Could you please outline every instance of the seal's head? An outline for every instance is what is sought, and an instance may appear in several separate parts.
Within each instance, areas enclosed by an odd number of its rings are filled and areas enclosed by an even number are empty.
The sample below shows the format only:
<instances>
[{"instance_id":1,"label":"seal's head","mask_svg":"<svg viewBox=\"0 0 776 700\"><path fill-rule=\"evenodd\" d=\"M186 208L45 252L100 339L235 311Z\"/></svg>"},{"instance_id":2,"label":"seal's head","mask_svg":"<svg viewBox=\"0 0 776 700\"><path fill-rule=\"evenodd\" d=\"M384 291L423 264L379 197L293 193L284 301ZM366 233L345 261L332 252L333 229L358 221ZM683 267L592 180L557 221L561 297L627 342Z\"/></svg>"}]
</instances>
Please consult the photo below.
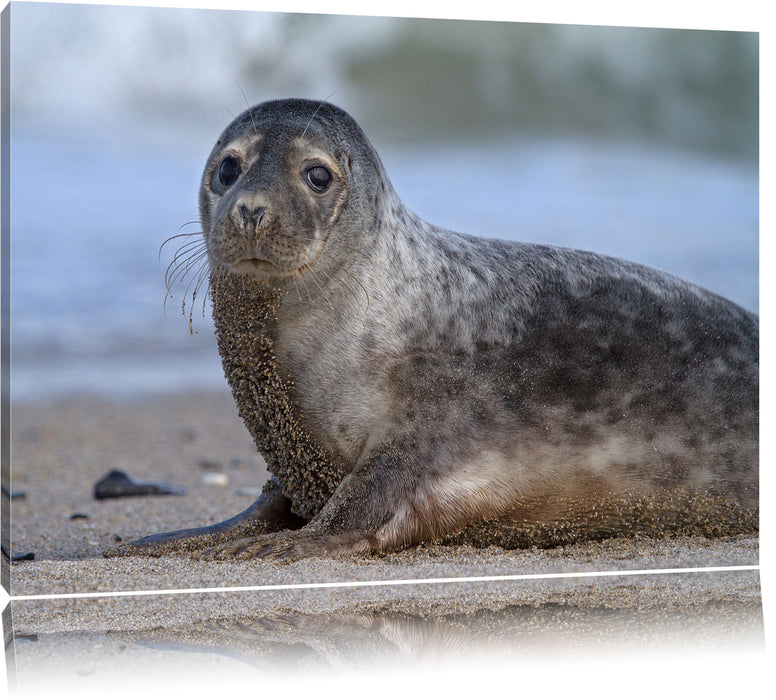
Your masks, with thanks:
<instances>
[{"instance_id":1,"label":"seal's head","mask_svg":"<svg viewBox=\"0 0 776 700\"><path fill-rule=\"evenodd\" d=\"M357 221L356 212L370 210L357 201L374 202L387 181L378 156L358 124L343 110L325 102L296 99L287 99L262 103L242 113L222 133L208 159L200 187L200 213L211 266L222 265L234 273L250 275L276 285L304 275L317 261L335 231L364 230L364 221Z\"/></svg>"}]
</instances>

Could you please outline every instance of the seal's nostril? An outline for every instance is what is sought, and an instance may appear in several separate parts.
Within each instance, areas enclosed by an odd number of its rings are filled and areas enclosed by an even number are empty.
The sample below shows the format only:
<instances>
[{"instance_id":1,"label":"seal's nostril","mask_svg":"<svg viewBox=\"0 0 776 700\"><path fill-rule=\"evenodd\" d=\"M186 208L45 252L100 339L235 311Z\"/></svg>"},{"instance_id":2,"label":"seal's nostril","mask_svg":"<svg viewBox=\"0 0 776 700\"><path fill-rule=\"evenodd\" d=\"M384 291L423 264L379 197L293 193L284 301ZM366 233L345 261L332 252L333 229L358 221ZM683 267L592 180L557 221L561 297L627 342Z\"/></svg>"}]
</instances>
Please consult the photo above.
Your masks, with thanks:
<instances>
[{"instance_id":1,"label":"seal's nostril","mask_svg":"<svg viewBox=\"0 0 776 700\"><path fill-rule=\"evenodd\" d=\"M259 227L263 221L266 211L266 207L256 207L252 209L244 204L239 204L238 209L243 225L250 225L255 228Z\"/></svg>"}]
</instances>

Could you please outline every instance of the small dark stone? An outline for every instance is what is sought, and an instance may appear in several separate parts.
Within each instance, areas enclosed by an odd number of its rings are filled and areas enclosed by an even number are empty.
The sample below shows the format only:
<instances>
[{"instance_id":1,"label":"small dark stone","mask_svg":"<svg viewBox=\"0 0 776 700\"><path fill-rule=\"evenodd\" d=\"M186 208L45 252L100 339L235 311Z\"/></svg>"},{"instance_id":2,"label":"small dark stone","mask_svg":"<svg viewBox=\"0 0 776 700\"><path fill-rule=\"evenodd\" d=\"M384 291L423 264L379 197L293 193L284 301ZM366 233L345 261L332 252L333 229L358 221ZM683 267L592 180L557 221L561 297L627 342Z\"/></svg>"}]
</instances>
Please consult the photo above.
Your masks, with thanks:
<instances>
[{"instance_id":1,"label":"small dark stone","mask_svg":"<svg viewBox=\"0 0 776 700\"><path fill-rule=\"evenodd\" d=\"M34 560L35 556L33 552L29 552L24 554L16 555L10 555L10 554L4 545L0 545L0 550L2 553L2 555L11 561L19 561Z\"/></svg>"},{"instance_id":2,"label":"small dark stone","mask_svg":"<svg viewBox=\"0 0 776 700\"><path fill-rule=\"evenodd\" d=\"M123 541L123 538L120 536L116 534L113 537L113 538L115 542L119 542Z\"/></svg>"},{"instance_id":3,"label":"small dark stone","mask_svg":"<svg viewBox=\"0 0 776 700\"><path fill-rule=\"evenodd\" d=\"M70 520L72 521L81 520L88 520L89 518L90 517L86 514L82 513L75 513L70 516Z\"/></svg>"},{"instance_id":4,"label":"small dark stone","mask_svg":"<svg viewBox=\"0 0 776 700\"><path fill-rule=\"evenodd\" d=\"M189 428L185 428L180 431L180 436L181 440L185 442L189 442L193 441L197 438L197 434L195 430Z\"/></svg>"},{"instance_id":5,"label":"small dark stone","mask_svg":"<svg viewBox=\"0 0 776 700\"><path fill-rule=\"evenodd\" d=\"M114 469L94 485L94 499L118 498L131 496L154 495L185 495L185 490L178 486L159 481L137 481L129 477L126 473Z\"/></svg>"},{"instance_id":6,"label":"small dark stone","mask_svg":"<svg viewBox=\"0 0 776 700\"><path fill-rule=\"evenodd\" d=\"M23 554L13 556L11 561L31 561L35 559L35 552L28 552Z\"/></svg>"},{"instance_id":7,"label":"small dark stone","mask_svg":"<svg viewBox=\"0 0 776 700\"><path fill-rule=\"evenodd\" d=\"M223 466L217 461L205 458L199 459L198 466L205 471L212 472L223 472Z\"/></svg>"},{"instance_id":8,"label":"small dark stone","mask_svg":"<svg viewBox=\"0 0 776 700\"><path fill-rule=\"evenodd\" d=\"M23 641L38 642L38 635L33 633L18 633L13 635L15 641Z\"/></svg>"},{"instance_id":9,"label":"small dark stone","mask_svg":"<svg viewBox=\"0 0 776 700\"><path fill-rule=\"evenodd\" d=\"M2 493L6 495L9 499L14 500L21 500L26 498L26 492L17 489L9 488L2 484Z\"/></svg>"}]
</instances>

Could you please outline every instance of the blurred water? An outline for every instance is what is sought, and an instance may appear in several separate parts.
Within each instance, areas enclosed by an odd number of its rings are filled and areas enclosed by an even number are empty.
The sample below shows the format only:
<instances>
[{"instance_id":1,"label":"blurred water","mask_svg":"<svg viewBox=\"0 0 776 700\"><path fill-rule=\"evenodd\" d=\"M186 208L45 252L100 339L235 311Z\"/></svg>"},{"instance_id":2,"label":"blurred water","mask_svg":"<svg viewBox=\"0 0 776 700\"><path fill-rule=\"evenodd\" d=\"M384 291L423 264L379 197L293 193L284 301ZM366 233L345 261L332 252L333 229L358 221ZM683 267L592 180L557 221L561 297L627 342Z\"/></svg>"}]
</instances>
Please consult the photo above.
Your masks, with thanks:
<instances>
[{"instance_id":1,"label":"blurred water","mask_svg":"<svg viewBox=\"0 0 776 700\"><path fill-rule=\"evenodd\" d=\"M400 196L424 218L450 228L476 234L586 248L658 266L714 290L753 310L758 310L758 35L747 33L144 8L14 2L11 7L12 389L15 399L77 390L115 394L224 386L207 309L196 309L193 336L180 309L181 289L163 312L164 272L176 245L158 255L160 243L196 218L200 170L218 133L244 106L274 97L301 96L330 99L353 113L379 148Z\"/></svg>"},{"instance_id":2,"label":"blurred water","mask_svg":"<svg viewBox=\"0 0 776 700\"><path fill-rule=\"evenodd\" d=\"M163 313L163 276L176 245L158 254L161 242L197 216L196 201L200 171L210 144L184 158L170 152L75 137L60 142L21 132L13 141L12 242L12 391L15 399L77 391L117 394L224 386L208 311L195 310L193 337L180 310L181 288ZM758 181L755 169L723 159L623 144L575 139L513 141L381 150L396 189L410 208L434 223L473 234L578 247L631 259L665 269L728 297L750 310L758 310ZM183 232L198 230L195 224L184 227Z\"/></svg>"},{"instance_id":3,"label":"blurred water","mask_svg":"<svg viewBox=\"0 0 776 700\"><path fill-rule=\"evenodd\" d=\"M471 133L578 133L657 139L666 143L757 159L758 148L758 37L756 33L299 14L19 3L12 6L12 76L14 117L17 124L72 125L112 138L117 120L132 127L141 140L169 141L185 134L209 140L228 113L244 109L243 91L251 104L275 97L302 96L332 99L370 125L370 136L397 142L471 137Z\"/></svg>"}]
</instances>

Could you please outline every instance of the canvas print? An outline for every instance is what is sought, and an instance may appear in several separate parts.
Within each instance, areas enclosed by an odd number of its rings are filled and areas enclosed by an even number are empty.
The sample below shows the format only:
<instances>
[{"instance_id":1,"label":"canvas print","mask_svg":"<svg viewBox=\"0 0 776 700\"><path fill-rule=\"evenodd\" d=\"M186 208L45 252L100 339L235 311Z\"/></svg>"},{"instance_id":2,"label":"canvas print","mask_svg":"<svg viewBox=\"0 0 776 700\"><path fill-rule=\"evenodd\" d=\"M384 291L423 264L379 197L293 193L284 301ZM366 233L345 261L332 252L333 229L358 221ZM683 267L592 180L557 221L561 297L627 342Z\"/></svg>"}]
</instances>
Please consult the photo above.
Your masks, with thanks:
<instances>
[{"instance_id":1,"label":"canvas print","mask_svg":"<svg viewBox=\"0 0 776 700\"><path fill-rule=\"evenodd\" d=\"M526 629L604 630L611 645L643 635L756 645L763 631L759 579L758 34L749 32L98 6L11 3L3 15L3 570L3 585L14 599L4 619L5 633L45 639L13 657L17 674L63 659L54 646L125 645L226 649L260 665L297 643L316 649L313 667L336 665L344 638L395 662L399 649L457 648L445 641L458 629L469 648L489 649L494 629L512 651L525 643ZM321 584L314 594L287 587Z\"/></svg>"}]
</instances>

